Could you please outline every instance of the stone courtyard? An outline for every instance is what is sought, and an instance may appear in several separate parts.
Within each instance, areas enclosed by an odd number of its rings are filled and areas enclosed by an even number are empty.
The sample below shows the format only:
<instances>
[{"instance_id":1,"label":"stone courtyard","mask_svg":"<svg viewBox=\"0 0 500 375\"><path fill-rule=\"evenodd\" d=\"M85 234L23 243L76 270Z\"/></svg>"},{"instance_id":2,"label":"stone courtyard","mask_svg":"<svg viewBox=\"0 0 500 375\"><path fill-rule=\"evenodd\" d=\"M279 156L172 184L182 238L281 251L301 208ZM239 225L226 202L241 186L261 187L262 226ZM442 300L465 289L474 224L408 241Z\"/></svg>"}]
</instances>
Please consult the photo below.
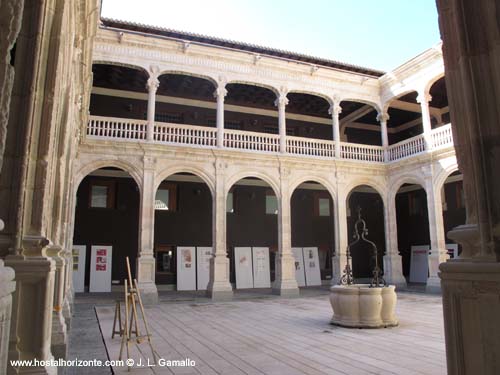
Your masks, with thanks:
<instances>
[{"instance_id":1,"label":"stone courtyard","mask_svg":"<svg viewBox=\"0 0 500 375\"><path fill-rule=\"evenodd\" d=\"M146 309L156 351L164 360L180 360L188 358L196 362L196 367L151 368L133 368L130 373L221 374L446 374L446 365L441 296L401 291L398 295L397 313L400 323L399 327L383 329L348 329L329 325L332 312L326 289L305 289L300 298L285 299L271 296L265 291L238 291L233 301L213 303L198 293L160 294L161 304ZM76 298L76 310L70 346L73 350L69 357L105 359L107 352L111 359L117 359L120 347L120 338L111 339L114 309L111 298L105 300L100 297L85 296ZM132 355L136 361L142 356L144 364L150 352L147 342L137 346L132 346ZM109 373L110 369L87 369L86 373ZM92 310L95 304L102 339ZM126 373L126 367L114 369L115 373ZM85 320L84 329L77 329L81 320Z\"/></svg>"}]
</instances>

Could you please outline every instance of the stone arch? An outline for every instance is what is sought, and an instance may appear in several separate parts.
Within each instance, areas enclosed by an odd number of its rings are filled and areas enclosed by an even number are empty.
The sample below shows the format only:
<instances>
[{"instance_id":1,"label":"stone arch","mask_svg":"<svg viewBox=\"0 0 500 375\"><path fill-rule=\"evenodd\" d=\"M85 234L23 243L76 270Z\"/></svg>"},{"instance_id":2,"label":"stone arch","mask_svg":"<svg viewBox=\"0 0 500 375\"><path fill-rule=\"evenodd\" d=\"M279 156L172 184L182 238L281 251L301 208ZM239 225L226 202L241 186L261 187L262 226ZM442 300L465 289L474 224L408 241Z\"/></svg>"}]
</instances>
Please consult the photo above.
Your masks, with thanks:
<instances>
[{"instance_id":1,"label":"stone arch","mask_svg":"<svg viewBox=\"0 0 500 375\"><path fill-rule=\"evenodd\" d=\"M233 80L228 80L225 85L232 84L240 84L244 85L255 86L270 90L271 91L277 96L279 96L279 90L273 86L272 85L263 83L257 82L246 81L241 79L231 79Z\"/></svg>"},{"instance_id":2,"label":"stone arch","mask_svg":"<svg viewBox=\"0 0 500 375\"><path fill-rule=\"evenodd\" d=\"M120 160L115 159L100 160L94 161L84 165L74 174L73 182L74 196L77 191L80 184L85 177L92 172L98 169L108 167L113 167L118 168L128 173L134 180L138 187L141 194L142 195L143 190L142 175L141 171L132 164L127 161Z\"/></svg>"},{"instance_id":3,"label":"stone arch","mask_svg":"<svg viewBox=\"0 0 500 375\"><path fill-rule=\"evenodd\" d=\"M289 188L290 196L301 184L306 182L311 181L318 183L324 186L327 190L331 196L333 200L334 207L336 210L336 204L337 192L333 185L325 178L321 176L315 175L309 175L305 176L302 176L295 179L289 184Z\"/></svg>"},{"instance_id":4,"label":"stone arch","mask_svg":"<svg viewBox=\"0 0 500 375\"><path fill-rule=\"evenodd\" d=\"M339 99L339 103L343 102L344 101L349 101L353 102L362 103L370 106L379 113L380 113L381 109L381 107L379 103L365 99L352 97L343 97Z\"/></svg>"},{"instance_id":5,"label":"stone arch","mask_svg":"<svg viewBox=\"0 0 500 375\"><path fill-rule=\"evenodd\" d=\"M305 94L318 97L323 99L328 102L329 106L333 105L333 99L327 95L320 92L316 92L307 90L297 89L291 89L291 90L286 93L288 94L292 93L301 94Z\"/></svg>"},{"instance_id":6,"label":"stone arch","mask_svg":"<svg viewBox=\"0 0 500 375\"><path fill-rule=\"evenodd\" d=\"M211 193L212 199L216 200L215 199L215 185L214 178L208 174L202 169L198 167L189 165L168 167L160 171L155 174L154 189L155 193L157 191L162 181L172 175L179 173L190 173L200 178L208 187Z\"/></svg>"},{"instance_id":7,"label":"stone arch","mask_svg":"<svg viewBox=\"0 0 500 375\"><path fill-rule=\"evenodd\" d=\"M346 193L346 201L352 191L352 190L359 186L364 185L368 186L374 189L380 196L385 207L387 202L386 201L386 195L387 187L374 180L367 178L361 178L363 179L358 179L351 182L347 184L345 189Z\"/></svg>"},{"instance_id":8,"label":"stone arch","mask_svg":"<svg viewBox=\"0 0 500 375\"><path fill-rule=\"evenodd\" d=\"M433 76L428 78L427 81L423 87L424 92L428 93L433 85L440 79L444 77L445 75L444 71L442 71Z\"/></svg>"},{"instance_id":9,"label":"stone arch","mask_svg":"<svg viewBox=\"0 0 500 375\"><path fill-rule=\"evenodd\" d=\"M100 59L96 59L92 61L92 65L111 65L124 67L140 71L146 74L148 78L150 77L150 73L147 68L138 64L132 64L127 62L123 62L114 60Z\"/></svg>"},{"instance_id":10,"label":"stone arch","mask_svg":"<svg viewBox=\"0 0 500 375\"><path fill-rule=\"evenodd\" d=\"M240 180L244 178L253 177L261 179L265 182L272 188L275 195L279 199L281 196L281 191L279 187L279 183L270 175L264 172L254 171L241 171L229 177L226 181L225 187L226 185L225 197L227 195L233 185Z\"/></svg>"},{"instance_id":11,"label":"stone arch","mask_svg":"<svg viewBox=\"0 0 500 375\"><path fill-rule=\"evenodd\" d=\"M455 160L455 162L448 165L444 167L442 171L440 171L440 172L435 179L435 186L438 190L436 191L440 191L440 190L443 186L447 178L453 173L460 170L457 162Z\"/></svg>"},{"instance_id":12,"label":"stone arch","mask_svg":"<svg viewBox=\"0 0 500 375\"><path fill-rule=\"evenodd\" d=\"M417 96L419 93L419 89L414 87L408 87L403 90L404 91L399 92L395 95L385 100L382 104L382 112L378 112L381 113L387 113L388 110L392 101L393 101L408 94L413 92L417 92Z\"/></svg>"},{"instance_id":13,"label":"stone arch","mask_svg":"<svg viewBox=\"0 0 500 375\"><path fill-rule=\"evenodd\" d=\"M425 180L415 174L406 174L404 175L399 177L393 182L391 182L391 186L394 187L388 191L389 194L388 199L395 199L397 193L403 184L408 183L419 185L423 188L427 195L428 192L427 192Z\"/></svg>"},{"instance_id":14,"label":"stone arch","mask_svg":"<svg viewBox=\"0 0 500 375\"><path fill-rule=\"evenodd\" d=\"M206 80L212 83L216 89L218 85L217 79L211 76L206 74L202 74L185 70L175 69L163 69L158 73L157 78L158 78L163 75L169 75L167 74L176 75L182 75L194 77L201 79Z\"/></svg>"}]
</instances>

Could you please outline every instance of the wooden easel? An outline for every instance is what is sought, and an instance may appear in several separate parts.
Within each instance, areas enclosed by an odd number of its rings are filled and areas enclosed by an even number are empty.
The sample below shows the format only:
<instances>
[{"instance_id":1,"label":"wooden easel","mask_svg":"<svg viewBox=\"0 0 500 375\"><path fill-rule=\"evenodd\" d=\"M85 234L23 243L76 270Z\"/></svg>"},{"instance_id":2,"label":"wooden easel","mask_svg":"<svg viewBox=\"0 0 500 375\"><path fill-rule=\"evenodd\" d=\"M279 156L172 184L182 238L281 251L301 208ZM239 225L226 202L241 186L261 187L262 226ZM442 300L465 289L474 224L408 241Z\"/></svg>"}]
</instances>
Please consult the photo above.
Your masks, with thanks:
<instances>
[{"instance_id":1,"label":"wooden easel","mask_svg":"<svg viewBox=\"0 0 500 375\"><path fill-rule=\"evenodd\" d=\"M156 353L153 346L145 312L136 279L132 280L129 259L127 256L126 261L128 276L124 283L125 295L125 314L124 327L122 331L122 337L119 358L121 361L124 347L126 344L127 359L129 359L130 355L129 351L130 341L136 340L137 344L142 343L144 339L147 339L153 356L153 362L156 366ZM137 308L137 301L139 304L146 334L142 336L139 331ZM117 308L119 313L120 308L118 303ZM113 327L113 336L115 332L115 327ZM131 309L130 320L129 318L130 308ZM136 334L134 338L132 338L132 334ZM116 311L115 313L115 324L116 322ZM128 370L130 371L130 366L128 366ZM121 317L119 319L121 323Z\"/></svg>"}]
</instances>

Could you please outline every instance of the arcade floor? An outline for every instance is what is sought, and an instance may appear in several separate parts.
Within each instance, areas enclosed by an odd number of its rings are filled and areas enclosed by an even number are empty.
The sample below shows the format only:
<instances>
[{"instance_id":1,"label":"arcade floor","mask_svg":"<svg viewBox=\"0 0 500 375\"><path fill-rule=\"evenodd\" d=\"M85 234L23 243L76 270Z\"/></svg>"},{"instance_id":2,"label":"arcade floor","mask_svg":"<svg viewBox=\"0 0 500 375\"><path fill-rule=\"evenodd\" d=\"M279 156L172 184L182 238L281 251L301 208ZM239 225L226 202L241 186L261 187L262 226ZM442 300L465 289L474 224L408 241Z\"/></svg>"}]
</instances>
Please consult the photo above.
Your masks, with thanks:
<instances>
[{"instance_id":1,"label":"arcade floor","mask_svg":"<svg viewBox=\"0 0 500 375\"><path fill-rule=\"evenodd\" d=\"M446 365L441 296L402 291L398 295L397 313L400 323L397 328L375 329L350 329L329 325L332 312L328 299L328 290L319 288L301 291L301 297L288 299L271 296L266 290L237 292L233 301L213 303L198 293L168 293L160 295L161 304L145 309L153 337L154 348L163 362L188 359L195 362L195 367L133 367L129 373L134 374L318 374L446 374ZM76 297L75 311L70 338L70 356L118 359L121 338L111 339L114 311L114 296L85 296ZM137 363L141 357L143 366L151 356L148 343L131 344L131 356ZM110 373L110 368L89 368L85 373L105 374ZM127 367L114 366L114 373L127 373Z\"/></svg>"}]
</instances>

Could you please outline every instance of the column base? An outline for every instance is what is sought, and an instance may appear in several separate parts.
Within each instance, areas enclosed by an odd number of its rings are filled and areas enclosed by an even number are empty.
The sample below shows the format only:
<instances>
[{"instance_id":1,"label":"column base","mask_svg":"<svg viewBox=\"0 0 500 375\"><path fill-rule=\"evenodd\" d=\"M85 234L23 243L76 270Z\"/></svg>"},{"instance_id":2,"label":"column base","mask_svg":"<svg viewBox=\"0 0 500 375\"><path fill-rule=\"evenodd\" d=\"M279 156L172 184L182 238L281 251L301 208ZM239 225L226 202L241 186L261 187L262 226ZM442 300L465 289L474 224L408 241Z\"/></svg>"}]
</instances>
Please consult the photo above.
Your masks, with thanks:
<instances>
[{"instance_id":1,"label":"column base","mask_svg":"<svg viewBox=\"0 0 500 375\"><path fill-rule=\"evenodd\" d=\"M346 265L347 260L346 259L346 254L339 254L341 255L336 255L332 257L332 268L333 272L332 274L331 285L337 285L341 282L342 274Z\"/></svg>"},{"instance_id":2,"label":"column base","mask_svg":"<svg viewBox=\"0 0 500 375\"><path fill-rule=\"evenodd\" d=\"M68 297L67 295L67 297L63 303L63 308L62 312L65 322L67 330L68 331L69 331L71 327L72 311L72 305Z\"/></svg>"},{"instance_id":3,"label":"column base","mask_svg":"<svg viewBox=\"0 0 500 375\"><path fill-rule=\"evenodd\" d=\"M67 329L64 318L61 311L57 312L54 311L52 317L52 328L51 347L51 351L55 359L67 359L67 344L68 342Z\"/></svg>"},{"instance_id":4,"label":"column base","mask_svg":"<svg viewBox=\"0 0 500 375\"><path fill-rule=\"evenodd\" d=\"M154 281L155 275L155 265L156 261L152 254L146 253L137 258L137 281L143 303L149 305L158 303L158 293L156 285Z\"/></svg>"},{"instance_id":5,"label":"column base","mask_svg":"<svg viewBox=\"0 0 500 375\"><path fill-rule=\"evenodd\" d=\"M282 297L299 297L300 295L300 291L297 284L296 280L281 280L283 281L278 281L274 283L273 282L272 292L273 294L278 295Z\"/></svg>"},{"instance_id":6,"label":"column base","mask_svg":"<svg viewBox=\"0 0 500 375\"><path fill-rule=\"evenodd\" d=\"M383 256L384 268L384 274L383 276L387 284L396 286L396 289L404 289L407 287L407 283L402 273L402 262L400 254L387 254Z\"/></svg>"},{"instance_id":7,"label":"column base","mask_svg":"<svg viewBox=\"0 0 500 375\"><path fill-rule=\"evenodd\" d=\"M144 305L151 305L158 304L159 301L157 288L155 283L140 283L139 281L138 285L140 293L141 299Z\"/></svg>"},{"instance_id":8,"label":"column base","mask_svg":"<svg viewBox=\"0 0 500 375\"><path fill-rule=\"evenodd\" d=\"M226 286L226 288L219 288L207 289L206 295L213 300L216 301L230 300L233 298L234 294L231 286L229 284L229 290Z\"/></svg>"},{"instance_id":9,"label":"column base","mask_svg":"<svg viewBox=\"0 0 500 375\"><path fill-rule=\"evenodd\" d=\"M427 281L426 288L426 292L429 293L441 294L442 290L441 285L441 281L439 277L435 276L436 277L429 277Z\"/></svg>"},{"instance_id":10,"label":"column base","mask_svg":"<svg viewBox=\"0 0 500 375\"><path fill-rule=\"evenodd\" d=\"M497 321L500 314L500 263L493 260L489 262L473 259L462 259L458 258L439 265L443 297L443 308L446 348L447 370L449 374L500 374L500 326Z\"/></svg>"},{"instance_id":11,"label":"column base","mask_svg":"<svg viewBox=\"0 0 500 375\"><path fill-rule=\"evenodd\" d=\"M207 287L207 296L213 300L227 300L233 298L233 290L231 285L229 281L229 259L224 255L220 254L210 259L210 279L209 283Z\"/></svg>"}]
</instances>

